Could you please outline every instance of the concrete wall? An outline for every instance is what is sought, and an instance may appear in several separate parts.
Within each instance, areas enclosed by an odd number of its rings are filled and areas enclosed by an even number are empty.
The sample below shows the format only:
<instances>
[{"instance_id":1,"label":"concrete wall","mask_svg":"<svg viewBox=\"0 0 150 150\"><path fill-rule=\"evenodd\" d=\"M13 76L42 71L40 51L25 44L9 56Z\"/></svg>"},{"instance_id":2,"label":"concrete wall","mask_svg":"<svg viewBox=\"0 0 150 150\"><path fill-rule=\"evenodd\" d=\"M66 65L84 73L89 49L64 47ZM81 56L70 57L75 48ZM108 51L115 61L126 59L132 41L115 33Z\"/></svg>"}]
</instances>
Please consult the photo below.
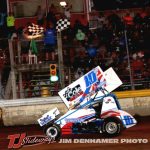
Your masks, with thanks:
<instances>
[{"instance_id":1,"label":"concrete wall","mask_svg":"<svg viewBox=\"0 0 150 150\"><path fill-rule=\"evenodd\" d=\"M38 98L28 99L10 100L6 100L0 101L0 114L3 114L1 115L0 115L4 125L6 126L21 125L33 124L37 124L37 119L43 115L45 113L55 107L59 107L58 108L62 115L63 114L67 111L67 109L65 105L59 97L52 97L48 98ZM150 115L150 97L148 96L146 97L126 98L119 99L122 109L132 114L132 115L137 114L142 116L146 116ZM11 100L11 104L10 102Z\"/></svg>"},{"instance_id":2,"label":"concrete wall","mask_svg":"<svg viewBox=\"0 0 150 150\"><path fill-rule=\"evenodd\" d=\"M49 98L38 98L26 99L10 100L6 100L0 101L1 118L2 121L5 126L20 125L36 124L37 123L37 119L43 115L43 114L57 106L61 113L63 113L67 111L67 109L65 105L60 99L59 97L51 97Z\"/></svg>"},{"instance_id":3,"label":"concrete wall","mask_svg":"<svg viewBox=\"0 0 150 150\"><path fill-rule=\"evenodd\" d=\"M124 110L132 114L133 115L137 114L135 115L145 116L149 116L150 114L150 97L137 97L135 98L129 98L119 99L120 104L123 110Z\"/></svg>"},{"instance_id":4,"label":"concrete wall","mask_svg":"<svg viewBox=\"0 0 150 150\"><path fill-rule=\"evenodd\" d=\"M42 115L43 114L57 106L58 108L61 112L62 113L68 110L66 108L63 103L59 103L57 104L50 104L38 105L24 106L18 107L20 106L14 107L7 107L3 108L3 113L2 118L4 125L8 126L11 125L22 125L35 124L37 123L37 119L41 117Z\"/></svg>"}]
</instances>

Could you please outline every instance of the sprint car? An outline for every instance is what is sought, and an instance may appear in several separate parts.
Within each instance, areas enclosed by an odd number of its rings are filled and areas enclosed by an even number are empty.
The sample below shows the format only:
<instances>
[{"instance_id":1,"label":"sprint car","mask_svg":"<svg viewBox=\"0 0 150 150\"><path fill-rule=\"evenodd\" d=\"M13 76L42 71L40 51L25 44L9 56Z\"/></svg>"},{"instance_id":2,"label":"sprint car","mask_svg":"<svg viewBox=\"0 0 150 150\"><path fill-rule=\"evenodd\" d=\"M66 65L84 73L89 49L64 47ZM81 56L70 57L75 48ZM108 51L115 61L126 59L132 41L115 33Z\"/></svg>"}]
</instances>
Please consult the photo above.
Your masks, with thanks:
<instances>
[{"instance_id":1,"label":"sprint car","mask_svg":"<svg viewBox=\"0 0 150 150\"><path fill-rule=\"evenodd\" d=\"M90 133L101 133L105 135L106 137L110 137L119 135L123 129L128 128L135 125L136 121L133 116L132 116L128 113L122 110L117 99L115 95L111 94L107 94L109 95L105 95L102 99L101 97L97 98L94 100L92 99L88 101L88 102L76 109L72 109L58 119L56 119L56 116L60 114L59 109L55 108L46 114L41 118L38 120L41 126L43 126L45 134L49 137L56 139L60 138L62 134L69 134Z\"/></svg>"},{"instance_id":2,"label":"sprint car","mask_svg":"<svg viewBox=\"0 0 150 150\"><path fill-rule=\"evenodd\" d=\"M122 110L117 97L110 92L123 83L117 78L112 69L104 73L102 71L100 67L96 67L91 71L61 91L58 93L63 100L66 105L69 109L64 115L60 116L59 109L55 108L46 113L40 118L39 117L38 122L42 128L43 127L44 131L47 136L56 140L60 138L64 134L96 133L100 133L107 137L117 136L121 133L123 129L128 128L133 126L137 123L134 117L128 113ZM109 78L105 75L110 74ZM111 82L111 85L107 84ZM115 79L115 81L111 80ZM112 84L113 82L116 84Z\"/></svg>"}]
</instances>

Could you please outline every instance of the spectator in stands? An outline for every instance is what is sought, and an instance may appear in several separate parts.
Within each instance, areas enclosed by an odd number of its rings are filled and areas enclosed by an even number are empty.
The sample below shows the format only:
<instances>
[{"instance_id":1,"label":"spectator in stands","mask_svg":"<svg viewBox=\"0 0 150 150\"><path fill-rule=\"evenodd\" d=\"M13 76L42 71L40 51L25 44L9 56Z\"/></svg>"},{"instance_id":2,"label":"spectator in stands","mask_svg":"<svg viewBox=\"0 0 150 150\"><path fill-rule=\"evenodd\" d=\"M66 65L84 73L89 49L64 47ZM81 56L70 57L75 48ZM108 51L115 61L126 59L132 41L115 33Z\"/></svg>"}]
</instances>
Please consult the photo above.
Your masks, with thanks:
<instances>
[{"instance_id":1,"label":"spectator in stands","mask_svg":"<svg viewBox=\"0 0 150 150\"><path fill-rule=\"evenodd\" d=\"M75 20L74 27L73 28L75 35L77 33L79 29L83 31L84 32L85 31L85 27L82 25L80 20Z\"/></svg>"},{"instance_id":2,"label":"spectator in stands","mask_svg":"<svg viewBox=\"0 0 150 150\"><path fill-rule=\"evenodd\" d=\"M98 27L99 29L103 29L103 27L106 23L106 19L103 13L99 13L97 20L98 22Z\"/></svg>"},{"instance_id":3,"label":"spectator in stands","mask_svg":"<svg viewBox=\"0 0 150 150\"><path fill-rule=\"evenodd\" d=\"M15 31L16 33L15 26L15 18L13 14L13 12L9 12L9 13L6 19L7 21L8 37L11 38L12 35Z\"/></svg>"},{"instance_id":4,"label":"spectator in stands","mask_svg":"<svg viewBox=\"0 0 150 150\"><path fill-rule=\"evenodd\" d=\"M85 37L85 33L83 32L81 31L83 30L78 29L77 33L76 34L76 39L81 42L84 41Z\"/></svg>"},{"instance_id":5,"label":"spectator in stands","mask_svg":"<svg viewBox=\"0 0 150 150\"><path fill-rule=\"evenodd\" d=\"M46 56L45 57L46 61L49 60L49 56L50 57L49 55L51 52L52 58L53 61L55 58L55 54L54 50L55 52L56 40L56 32L54 28L54 26L52 22L48 22L46 30L44 34L45 35L44 38L45 52Z\"/></svg>"},{"instance_id":6,"label":"spectator in stands","mask_svg":"<svg viewBox=\"0 0 150 150\"><path fill-rule=\"evenodd\" d=\"M121 18L115 13L117 12L113 12L112 14L107 17L108 21L109 21L109 25L113 26L112 27L112 30L118 30L122 29L122 27Z\"/></svg>"},{"instance_id":7,"label":"spectator in stands","mask_svg":"<svg viewBox=\"0 0 150 150\"><path fill-rule=\"evenodd\" d=\"M131 13L126 13L126 14L123 18L124 24L127 26L125 27L129 27L133 26L133 17L129 14Z\"/></svg>"},{"instance_id":8,"label":"spectator in stands","mask_svg":"<svg viewBox=\"0 0 150 150\"><path fill-rule=\"evenodd\" d=\"M145 8L144 7L140 13L140 15L142 19L146 18L148 14L147 13Z\"/></svg>"},{"instance_id":9,"label":"spectator in stands","mask_svg":"<svg viewBox=\"0 0 150 150\"><path fill-rule=\"evenodd\" d=\"M137 58L137 57L142 58L144 58L145 54L144 55L144 50L135 50L135 53L134 51L132 57L135 61Z\"/></svg>"},{"instance_id":10,"label":"spectator in stands","mask_svg":"<svg viewBox=\"0 0 150 150\"><path fill-rule=\"evenodd\" d=\"M142 24L142 18L140 14L141 13L136 13L136 14L133 19L135 25L139 25L138 26Z\"/></svg>"},{"instance_id":11,"label":"spectator in stands","mask_svg":"<svg viewBox=\"0 0 150 150\"><path fill-rule=\"evenodd\" d=\"M132 70L133 72L133 76L136 77L140 74L141 76L143 69L144 71L144 64L142 60L142 58L141 60L138 56L137 59L133 60L131 64Z\"/></svg>"},{"instance_id":12,"label":"spectator in stands","mask_svg":"<svg viewBox=\"0 0 150 150\"><path fill-rule=\"evenodd\" d=\"M98 50L98 57L102 59L104 59L106 55L107 50L105 45L101 45Z\"/></svg>"},{"instance_id":13,"label":"spectator in stands","mask_svg":"<svg viewBox=\"0 0 150 150\"><path fill-rule=\"evenodd\" d=\"M76 80L83 76L84 74L81 68L78 68L75 74L75 78Z\"/></svg>"}]
</instances>

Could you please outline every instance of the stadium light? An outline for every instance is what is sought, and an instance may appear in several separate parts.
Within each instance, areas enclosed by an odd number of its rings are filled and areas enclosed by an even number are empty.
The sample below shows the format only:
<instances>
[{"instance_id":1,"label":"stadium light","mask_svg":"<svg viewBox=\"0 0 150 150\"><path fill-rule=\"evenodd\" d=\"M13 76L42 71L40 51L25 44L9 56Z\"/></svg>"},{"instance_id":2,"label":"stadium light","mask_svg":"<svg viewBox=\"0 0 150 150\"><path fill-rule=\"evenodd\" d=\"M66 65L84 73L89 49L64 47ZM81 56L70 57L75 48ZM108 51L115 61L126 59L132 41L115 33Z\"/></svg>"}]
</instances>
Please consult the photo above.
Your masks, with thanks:
<instances>
[{"instance_id":1,"label":"stadium light","mask_svg":"<svg viewBox=\"0 0 150 150\"><path fill-rule=\"evenodd\" d=\"M64 1L61 1L60 4L63 8L64 7L68 4Z\"/></svg>"}]
</instances>

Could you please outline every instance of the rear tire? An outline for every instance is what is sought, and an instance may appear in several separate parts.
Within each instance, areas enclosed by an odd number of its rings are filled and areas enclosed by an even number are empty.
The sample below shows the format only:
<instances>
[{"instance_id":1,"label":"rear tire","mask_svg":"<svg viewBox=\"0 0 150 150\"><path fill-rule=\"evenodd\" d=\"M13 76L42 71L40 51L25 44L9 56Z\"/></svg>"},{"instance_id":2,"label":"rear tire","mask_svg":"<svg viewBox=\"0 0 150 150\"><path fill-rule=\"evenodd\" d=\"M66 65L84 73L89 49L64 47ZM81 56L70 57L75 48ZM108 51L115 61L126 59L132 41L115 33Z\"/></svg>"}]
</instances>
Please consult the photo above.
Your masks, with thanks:
<instances>
[{"instance_id":1,"label":"rear tire","mask_svg":"<svg viewBox=\"0 0 150 150\"><path fill-rule=\"evenodd\" d=\"M61 135L61 129L59 125L55 124L51 124L51 125L46 126L44 130L44 131L46 135L47 136L56 141L57 139L58 141Z\"/></svg>"},{"instance_id":2,"label":"rear tire","mask_svg":"<svg viewBox=\"0 0 150 150\"><path fill-rule=\"evenodd\" d=\"M123 126L121 121L117 118L106 118L108 119L104 120L103 128L102 129L103 135L107 137L111 137L118 136L120 133L121 135L122 127Z\"/></svg>"}]
</instances>

